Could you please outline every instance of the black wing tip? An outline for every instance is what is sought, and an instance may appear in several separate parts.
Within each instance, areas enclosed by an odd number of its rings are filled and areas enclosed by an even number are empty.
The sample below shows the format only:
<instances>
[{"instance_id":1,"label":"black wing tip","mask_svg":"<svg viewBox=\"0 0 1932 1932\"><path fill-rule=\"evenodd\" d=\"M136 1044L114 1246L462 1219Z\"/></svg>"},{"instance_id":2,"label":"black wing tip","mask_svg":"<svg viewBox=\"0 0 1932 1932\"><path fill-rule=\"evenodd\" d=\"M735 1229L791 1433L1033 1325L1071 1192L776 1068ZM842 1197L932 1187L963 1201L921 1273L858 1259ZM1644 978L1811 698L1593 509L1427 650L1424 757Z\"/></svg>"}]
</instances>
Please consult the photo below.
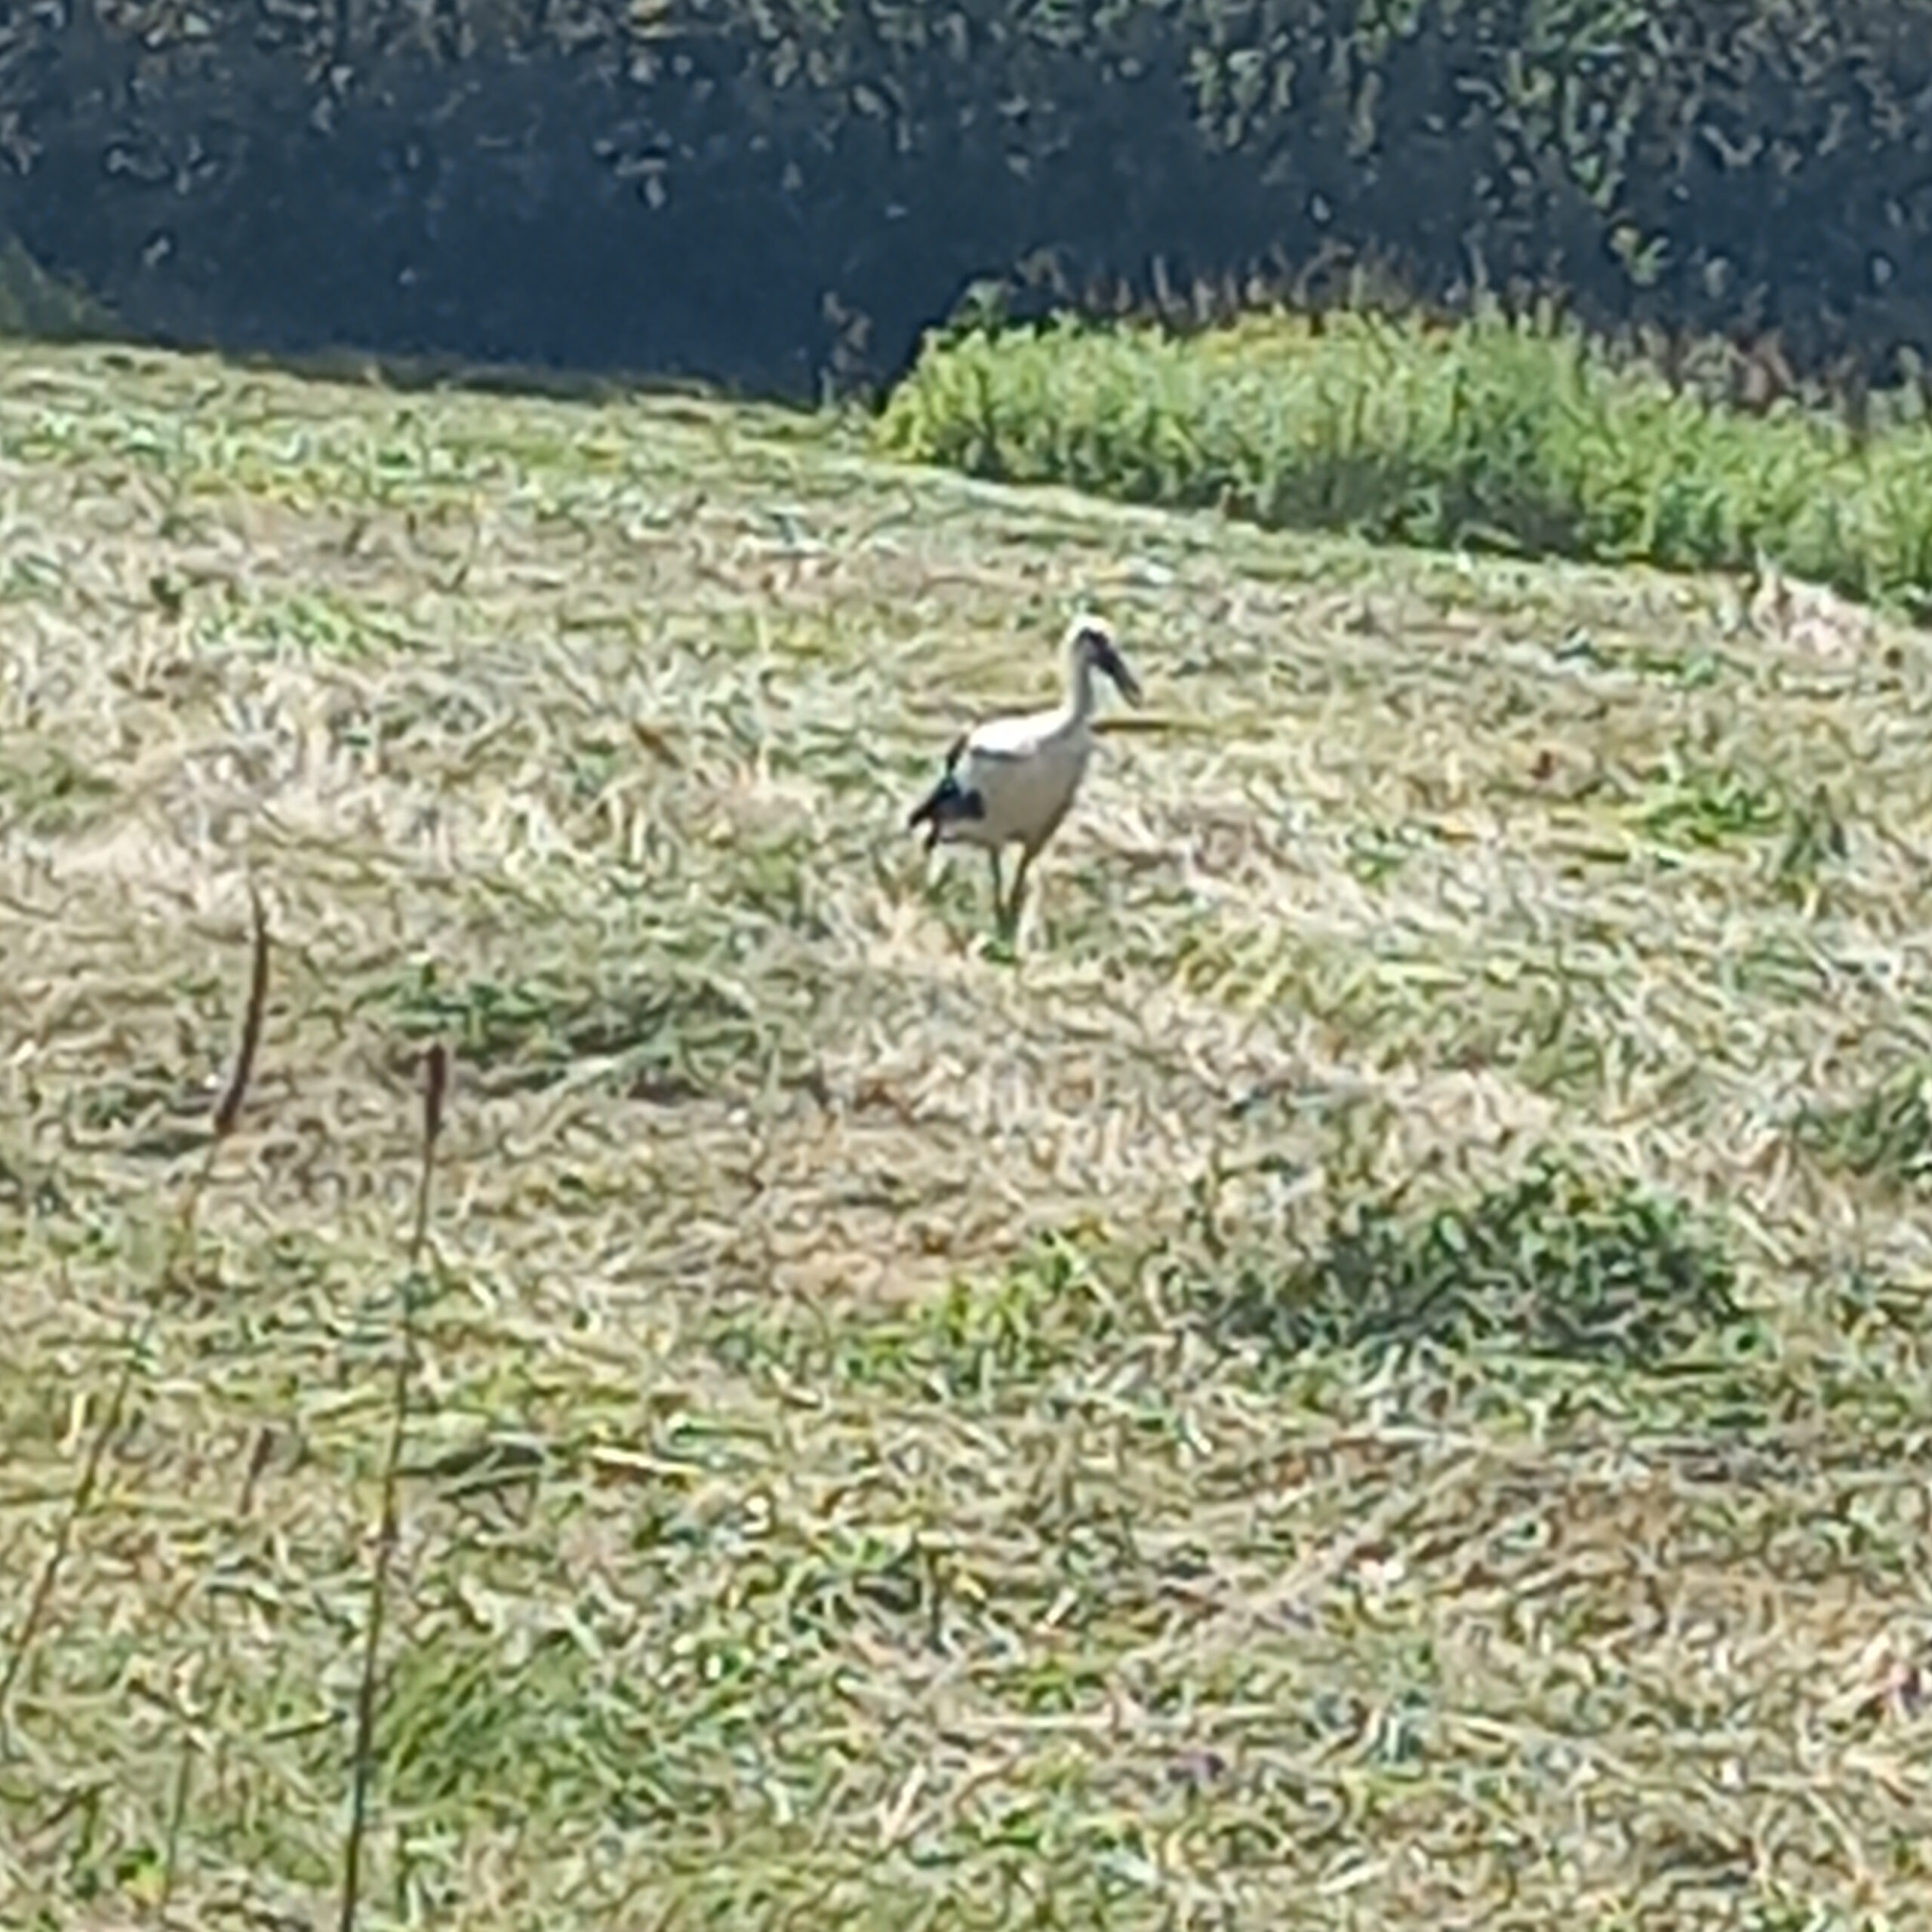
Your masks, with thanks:
<instances>
[{"instance_id":1,"label":"black wing tip","mask_svg":"<svg viewBox=\"0 0 1932 1932\"><path fill-rule=\"evenodd\" d=\"M931 826L927 843L928 851L937 843L944 824L955 821L983 820L986 814L985 801L978 792L963 789L949 772L908 814L908 829L915 829L923 823Z\"/></svg>"}]
</instances>

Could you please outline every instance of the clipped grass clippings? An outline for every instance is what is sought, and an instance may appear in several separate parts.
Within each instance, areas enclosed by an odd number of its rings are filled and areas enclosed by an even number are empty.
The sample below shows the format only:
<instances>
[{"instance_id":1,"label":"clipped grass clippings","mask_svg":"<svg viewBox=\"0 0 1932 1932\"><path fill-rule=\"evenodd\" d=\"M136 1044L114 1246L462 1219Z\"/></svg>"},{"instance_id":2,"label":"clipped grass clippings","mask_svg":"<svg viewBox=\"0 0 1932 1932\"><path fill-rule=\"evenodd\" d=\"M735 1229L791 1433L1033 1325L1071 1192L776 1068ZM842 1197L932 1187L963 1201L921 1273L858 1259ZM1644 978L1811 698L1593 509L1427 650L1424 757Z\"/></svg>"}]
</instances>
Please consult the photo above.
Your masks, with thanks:
<instances>
[{"instance_id":1,"label":"clipped grass clippings","mask_svg":"<svg viewBox=\"0 0 1932 1932\"><path fill-rule=\"evenodd\" d=\"M584 1932L628 1924L1494 1927L1916 1924L1932 1887L1923 1788L1931 1210L1919 1078L1932 1057L1932 690L1921 645L1881 616L1856 651L1737 626L1734 586L1641 568L1435 552L989 483L879 458L847 422L681 398L581 401L329 383L131 349L0 348L0 1655L16 1657L0 1760L0 1924L50 1928L337 1924L358 1764L357 1926ZM982 712L1057 696L1060 629L1082 603L1111 620L1149 701L1108 718L1080 803L1037 869L1013 956L986 958L984 867L925 860L903 818L952 731ZM1163 383L1248 397L1238 340L1143 365L1101 339L1010 351L1048 393L1127 370L1159 426ZM1392 377L1355 405L1361 464L1324 487L1374 528L1389 413L1441 400L1395 338ZM178 1217L246 1038L254 1060L177 1265ZM1281 435L1266 383L1223 417L1266 485ZM427 1134L423 1054L441 1042L433 1218L409 1266ZM1414 471L1406 527L1448 530L1463 512ZM272 919L272 969L251 994L251 885ZM1161 461L1197 475L1199 440L1160 430Z\"/></svg>"}]
</instances>

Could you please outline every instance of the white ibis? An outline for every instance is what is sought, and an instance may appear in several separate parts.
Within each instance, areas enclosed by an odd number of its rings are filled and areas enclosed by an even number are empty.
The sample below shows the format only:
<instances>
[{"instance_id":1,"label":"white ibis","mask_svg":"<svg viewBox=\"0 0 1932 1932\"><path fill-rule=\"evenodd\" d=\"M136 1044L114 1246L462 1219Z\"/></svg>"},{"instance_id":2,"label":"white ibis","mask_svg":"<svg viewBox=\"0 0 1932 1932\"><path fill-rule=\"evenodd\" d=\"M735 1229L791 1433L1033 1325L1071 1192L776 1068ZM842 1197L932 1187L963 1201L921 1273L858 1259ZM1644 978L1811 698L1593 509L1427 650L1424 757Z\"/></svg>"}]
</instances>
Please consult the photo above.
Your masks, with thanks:
<instances>
[{"instance_id":1,"label":"white ibis","mask_svg":"<svg viewBox=\"0 0 1932 1932\"><path fill-rule=\"evenodd\" d=\"M1016 931L1028 869L1065 818L1076 795L1092 748L1096 671L1106 672L1130 703L1139 703L1141 688L1120 655L1108 626L1093 616L1076 617L1066 635L1068 692L1063 703L1048 710L988 719L961 735L947 749L942 777L909 814L909 829L928 826L927 851L943 842L973 844L988 851L992 869L995 921L1005 937ZM1015 842L1022 848L1011 896L1002 904L1001 852Z\"/></svg>"}]
</instances>

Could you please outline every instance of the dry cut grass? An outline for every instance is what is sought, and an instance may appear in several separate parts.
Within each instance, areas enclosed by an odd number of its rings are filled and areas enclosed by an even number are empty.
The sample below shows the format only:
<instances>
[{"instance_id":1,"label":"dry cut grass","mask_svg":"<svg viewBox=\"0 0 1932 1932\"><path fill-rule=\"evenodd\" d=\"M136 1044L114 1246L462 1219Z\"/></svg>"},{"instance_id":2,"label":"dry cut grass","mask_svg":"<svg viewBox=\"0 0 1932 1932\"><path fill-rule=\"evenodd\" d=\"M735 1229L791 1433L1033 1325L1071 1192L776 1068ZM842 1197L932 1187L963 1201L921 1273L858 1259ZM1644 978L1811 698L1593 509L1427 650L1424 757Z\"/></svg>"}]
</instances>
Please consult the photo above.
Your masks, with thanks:
<instances>
[{"instance_id":1,"label":"dry cut grass","mask_svg":"<svg viewBox=\"0 0 1932 1932\"><path fill-rule=\"evenodd\" d=\"M1916 637L1746 628L1725 584L1312 543L888 466L816 423L679 401L601 407L300 383L193 361L79 352L8 354L0 371L0 1614L11 1646L91 1441L106 1451L0 1736L0 1918L24 1927L318 1924L338 1883L402 1296L418 1349L378 1663L361 1922L490 1928L698 1924L1815 1927L1915 1923L1929 1890L1926 1290L1932 1268L1929 666ZM924 866L900 817L950 730L976 708L1052 689L1059 624L1080 600L1113 618L1153 699L1143 729L1111 734L1009 961L985 955L980 869ZM251 877L276 939L253 1088L137 1355L122 1413L105 1416L229 1064L246 985ZM417 1056L439 1039L454 1055L426 1272L405 1268L420 1139Z\"/></svg>"}]
</instances>

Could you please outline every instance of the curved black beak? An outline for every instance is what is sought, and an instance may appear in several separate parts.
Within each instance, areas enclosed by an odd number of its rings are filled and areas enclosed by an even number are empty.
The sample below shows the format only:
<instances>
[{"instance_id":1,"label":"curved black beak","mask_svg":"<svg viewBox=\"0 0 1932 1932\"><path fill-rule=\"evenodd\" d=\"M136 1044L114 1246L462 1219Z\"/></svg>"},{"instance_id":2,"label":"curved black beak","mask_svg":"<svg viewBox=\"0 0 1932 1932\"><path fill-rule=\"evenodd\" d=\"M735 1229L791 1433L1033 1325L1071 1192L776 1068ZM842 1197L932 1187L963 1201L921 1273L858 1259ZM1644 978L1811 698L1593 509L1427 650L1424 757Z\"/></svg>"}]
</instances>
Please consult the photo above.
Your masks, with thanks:
<instances>
[{"instance_id":1,"label":"curved black beak","mask_svg":"<svg viewBox=\"0 0 1932 1932\"><path fill-rule=\"evenodd\" d=\"M1139 706L1143 695L1141 687L1115 647L1109 642L1103 644L1096 652L1097 662L1130 703Z\"/></svg>"}]
</instances>

